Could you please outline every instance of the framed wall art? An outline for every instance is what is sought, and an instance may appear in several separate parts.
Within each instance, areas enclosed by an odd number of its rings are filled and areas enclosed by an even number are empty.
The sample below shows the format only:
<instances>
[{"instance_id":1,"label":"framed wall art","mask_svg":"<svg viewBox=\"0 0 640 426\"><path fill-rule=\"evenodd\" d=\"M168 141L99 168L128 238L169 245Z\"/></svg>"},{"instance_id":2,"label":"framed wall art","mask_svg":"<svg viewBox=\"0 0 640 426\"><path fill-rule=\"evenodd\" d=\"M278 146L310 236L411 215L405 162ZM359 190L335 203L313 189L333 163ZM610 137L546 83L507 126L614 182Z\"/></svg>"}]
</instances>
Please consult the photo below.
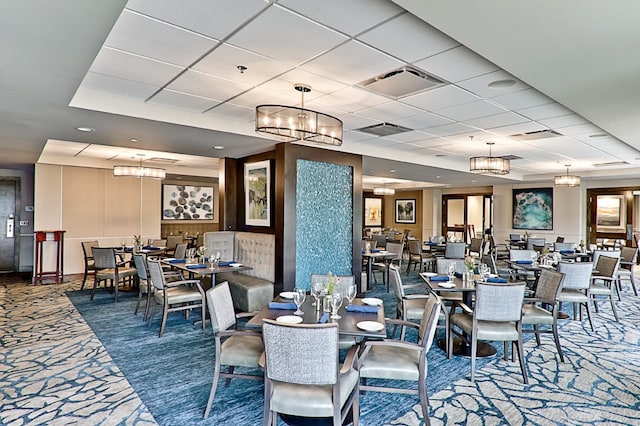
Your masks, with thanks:
<instances>
[{"instance_id":1,"label":"framed wall art","mask_svg":"<svg viewBox=\"0 0 640 426\"><path fill-rule=\"evenodd\" d=\"M409 223L413 224L416 223L416 209L415 207L416 203L416 199L397 199L395 202L395 223Z\"/></svg>"},{"instance_id":2,"label":"framed wall art","mask_svg":"<svg viewBox=\"0 0 640 426\"><path fill-rule=\"evenodd\" d=\"M382 227L382 198L365 198L364 203L364 227Z\"/></svg>"},{"instance_id":3,"label":"framed wall art","mask_svg":"<svg viewBox=\"0 0 640 426\"><path fill-rule=\"evenodd\" d=\"M596 209L597 232L618 232L622 233L626 232L626 199L624 195L598 195L596 199L597 204Z\"/></svg>"},{"instance_id":4,"label":"framed wall art","mask_svg":"<svg viewBox=\"0 0 640 426\"><path fill-rule=\"evenodd\" d=\"M162 220L212 220L214 217L214 187L163 184L162 187Z\"/></svg>"},{"instance_id":5,"label":"framed wall art","mask_svg":"<svg viewBox=\"0 0 640 426\"><path fill-rule=\"evenodd\" d=\"M553 230L553 188L528 188L526 189L513 189L513 229L538 230Z\"/></svg>"},{"instance_id":6,"label":"framed wall art","mask_svg":"<svg viewBox=\"0 0 640 426\"><path fill-rule=\"evenodd\" d=\"M258 162L245 164L244 171L245 197L245 221L246 225L259 226L271 226L270 195L270 162L268 160Z\"/></svg>"}]
</instances>

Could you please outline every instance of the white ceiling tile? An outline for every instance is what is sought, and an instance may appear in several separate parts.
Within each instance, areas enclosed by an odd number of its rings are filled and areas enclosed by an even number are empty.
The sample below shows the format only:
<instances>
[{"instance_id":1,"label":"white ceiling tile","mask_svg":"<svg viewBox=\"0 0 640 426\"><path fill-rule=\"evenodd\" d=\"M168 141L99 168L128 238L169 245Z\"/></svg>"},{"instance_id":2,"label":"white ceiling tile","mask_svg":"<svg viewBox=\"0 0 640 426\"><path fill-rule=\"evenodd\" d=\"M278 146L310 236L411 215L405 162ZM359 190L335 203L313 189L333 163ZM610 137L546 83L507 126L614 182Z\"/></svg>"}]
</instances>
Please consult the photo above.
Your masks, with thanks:
<instances>
[{"instance_id":1,"label":"white ceiling tile","mask_svg":"<svg viewBox=\"0 0 640 426\"><path fill-rule=\"evenodd\" d=\"M331 93L328 95L315 99L314 103L321 106L326 105L334 106L334 107L345 111L351 113L359 111L389 102L388 98L378 95L364 89L357 87L345 87L345 88Z\"/></svg>"},{"instance_id":2,"label":"white ceiling tile","mask_svg":"<svg viewBox=\"0 0 640 426\"><path fill-rule=\"evenodd\" d=\"M303 84L311 87L311 91L304 94L305 103L324 96L329 93L343 89L348 86L322 76L297 68L289 71L275 79L269 81L259 86L265 89L275 92L279 92L287 94L292 94L292 102L299 103L301 99L300 92L294 89L297 84Z\"/></svg>"},{"instance_id":3,"label":"white ceiling tile","mask_svg":"<svg viewBox=\"0 0 640 426\"><path fill-rule=\"evenodd\" d=\"M494 72L475 77L470 79L458 82L457 85L479 96L486 98L490 98L529 88L529 86L524 83L505 71L499 70ZM488 87L488 84L494 81L504 80L511 79L516 83L509 87L495 88Z\"/></svg>"},{"instance_id":4,"label":"white ceiling tile","mask_svg":"<svg viewBox=\"0 0 640 426\"><path fill-rule=\"evenodd\" d=\"M403 143L415 142L423 140L426 138L433 138L433 135L429 135L422 132L414 131L409 131L387 136L388 139Z\"/></svg>"},{"instance_id":5,"label":"white ceiling tile","mask_svg":"<svg viewBox=\"0 0 640 426\"><path fill-rule=\"evenodd\" d=\"M547 126L542 125L536 122L527 121L527 122L520 123L499 127L495 127L488 130L489 133L501 136L507 136L543 130L547 130Z\"/></svg>"},{"instance_id":6,"label":"white ceiling tile","mask_svg":"<svg viewBox=\"0 0 640 426\"><path fill-rule=\"evenodd\" d=\"M111 31L105 42L106 46L117 48L129 52L185 67L191 64L210 49L217 44L217 41L141 15L125 9Z\"/></svg>"},{"instance_id":7,"label":"white ceiling tile","mask_svg":"<svg viewBox=\"0 0 640 426\"><path fill-rule=\"evenodd\" d=\"M405 104L401 104L396 102L388 101L387 103L381 104L375 107L359 111L358 114L383 122L391 122L395 124L395 120L407 117L411 117L421 112L414 107Z\"/></svg>"},{"instance_id":8,"label":"white ceiling tile","mask_svg":"<svg viewBox=\"0 0 640 426\"><path fill-rule=\"evenodd\" d=\"M257 105L264 104L297 105L299 103L299 99L290 93L275 92L273 91L267 90L261 87L256 87L232 99L232 103L249 108L255 108Z\"/></svg>"},{"instance_id":9,"label":"white ceiling tile","mask_svg":"<svg viewBox=\"0 0 640 426\"><path fill-rule=\"evenodd\" d=\"M95 73L89 72L85 77L82 83L81 88L113 95L125 96L131 98L138 99L143 102L161 87L131 81Z\"/></svg>"},{"instance_id":10,"label":"white ceiling tile","mask_svg":"<svg viewBox=\"0 0 640 426\"><path fill-rule=\"evenodd\" d=\"M451 140L447 138L438 137L430 136L425 137L425 138L413 141L410 143L414 146L422 148L432 147L444 145L451 142Z\"/></svg>"},{"instance_id":11,"label":"white ceiling tile","mask_svg":"<svg viewBox=\"0 0 640 426\"><path fill-rule=\"evenodd\" d=\"M348 85L356 84L380 74L393 70L404 64L376 50L356 41L350 41L316 58L301 66L304 69L322 75L330 74L336 76L338 80Z\"/></svg>"},{"instance_id":12,"label":"white ceiling tile","mask_svg":"<svg viewBox=\"0 0 640 426\"><path fill-rule=\"evenodd\" d=\"M150 100L147 102L154 104L158 104L174 108L198 112L202 112L217 104L217 100L207 98L174 91L172 90L163 89L162 91L157 94Z\"/></svg>"},{"instance_id":13,"label":"white ceiling tile","mask_svg":"<svg viewBox=\"0 0 640 426\"><path fill-rule=\"evenodd\" d=\"M246 85L253 86L257 85L275 77L291 68L289 65L278 62L237 47L226 44L221 44L213 51L196 63L192 68L195 70L222 77L226 79L242 83ZM242 65L248 69L242 72L237 67Z\"/></svg>"},{"instance_id":14,"label":"white ceiling tile","mask_svg":"<svg viewBox=\"0 0 640 426\"><path fill-rule=\"evenodd\" d=\"M413 15L406 13L384 23L377 27L372 29L357 37L360 40L408 63L436 54L459 45L460 44Z\"/></svg>"},{"instance_id":15,"label":"white ceiling tile","mask_svg":"<svg viewBox=\"0 0 640 426\"><path fill-rule=\"evenodd\" d=\"M257 13L268 5L264 0L218 0L212 1L190 0L182 0L178 2L171 0L129 0L126 7L153 17L213 38L220 39L224 38L239 26L244 23L247 18ZM215 18L215 24L211 23Z\"/></svg>"},{"instance_id":16,"label":"white ceiling tile","mask_svg":"<svg viewBox=\"0 0 640 426\"><path fill-rule=\"evenodd\" d=\"M582 123L584 124L571 125L573 126L557 127L553 129L555 130L563 135L575 137L583 136L589 138L589 135L596 134L600 134L604 133L600 128L590 123Z\"/></svg>"},{"instance_id":17,"label":"white ceiling tile","mask_svg":"<svg viewBox=\"0 0 640 426\"><path fill-rule=\"evenodd\" d=\"M247 122L255 122L255 108L250 108L242 106L227 102L227 103L220 104L211 110L205 113L228 118L235 120L239 120Z\"/></svg>"},{"instance_id":18,"label":"white ceiling tile","mask_svg":"<svg viewBox=\"0 0 640 426\"><path fill-rule=\"evenodd\" d=\"M465 120L465 124L466 124L484 129L491 129L497 127L501 127L514 124L526 122L529 120L519 115L512 112L505 112L502 113L480 118L476 119Z\"/></svg>"},{"instance_id":19,"label":"white ceiling tile","mask_svg":"<svg viewBox=\"0 0 640 426\"><path fill-rule=\"evenodd\" d=\"M347 142L361 142L373 139L371 135L361 132L349 130L344 130L343 135L343 144Z\"/></svg>"},{"instance_id":20,"label":"white ceiling tile","mask_svg":"<svg viewBox=\"0 0 640 426\"><path fill-rule=\"evenodd\" d=\"M229 43L265 56L293 65L298 65L323 52L328 50L345 41L346 37L312 22L275 5L260 15L248 25L241 29L227 40Z\"/></svg>"},{"instance_id":21,"label":"white ceiling tile","mask_svg":"<svg viewBox=\"0 0 640 426\"><path fill-rule=\"evenodd\" d=\"M397 143L397 142L394 144L389 146L395 151L400 152L410 152L414 153L422 149L421 147L417 146L407 143Z\"/></svg>"},{"instance_id":22,"label":"white ceiling tile","mask_svg":"<svg viewBox=\"0 0 640 426\"><path fill-rule=\"evenodd\" d=\"M452 123L453 121L438 115L427 112L422 112L422 113L408 117L396 120L394 124L414 129L427 129L431 127L439 126Z\"/></svg>"},{"instance_id":23,"label":"white ceiling tile","mask_svg":"<svg viewBox=\"0 0 640 426\"><path fill-rule=\"evenodd\" d=\"M447 136L470 132L478 130L474 128L460 123L452 123L442 126L430 127L426 129L415 129L418 130L423 130L427 132L436 136Z\"/></svg>"},{"instance_id":24,"label":"white ceiling tile","mask_svg":"<svg viewBox=\"0 0 640 426\"><path fill-rule=\"evenodd\" d=\"M570 114L561 116L538 120L540 123L545 125L552 129L555 129L575 125L587 123L587 120L581 116L576 114Z\"/></svg>"},{"instance_id":25,"label":"white ceiling tile","mask_svg":"<svg viewBox=\"0 0 640 426\"><path fill-rule=\"evenodd\" d=\"M438 111L438 114L457 121L463 121L488 116L505 112L505 110L493 104L483 100L472 102L443 109Z\"/></svg>"},{"instance_id":26,"label":"white ceiling tile","mask_svg":"<svg viewBox=\"0 0 640 426\"><path fill-rule=\"evenodd\" d=\"M572 111L558 103L554 102L555 103L546 104L528 108L521 109L517 109L516 112L525 116L533 120L538 120L566 115L574 113Z\"/></svg>"},{"instance_id":27,"label":"white ceiling tile","mask_svg":"<svg viewBox=\"0 0 640 426\"><path fill-rule=\"evenodd\" d=\"M372 120L372 119L355 114L347 114L339 117L343 122L343 126L345 130L350 130L357 129L368 126L377 124L379 122L376 120ZM359 132L354 132L359 134Z\"/></svg>"},{"instance_id":28,"label":"white ceiling tile","mask_svg":"<svg viewBox=\"0 0 640 426\"><path fill-rule=\"evenodd\" d=\"M347 1L339 0L324 0L320 3L316 0L280 0L278 3L324 25L353 36L369 28L378 24L403 11L403 9L386 0L351 0Z\"/></svg>"},{"instance_id":29,"label":"white ceiling tile","mask_svg":"<svg viewBox=\"0 0 640 426\"><path fill-rule=\"evenodd\" d=\"M206 97L212 99L223 101L235 96L249 89L249 85L231 81L208 74L191 70L183 74L166 87L169 89L193 95Z\"/></svg>"},{"instance_id":30,"label":"white ceiling tile","mask_svg":"<svg viewBox=\"0 0 640 426\"><path fill-rule=\"evenodd\" d=\"M414 65L431 74L445 80L453 83L496 71L498 67L464 46L457 46L457 47L447 50L414 63Z\"/></svg>"},{"instance_id":31,"label":"white ceiling tile","mask_svg":"<svg viewBox=\"0 0 640 426\"><path fill-rule=\"evenodd\" d=\"M129 80L161 87L181 72L183 68L137 55L132 54L111 48L103 47L92 64L90 71L101 74Z\"/></svg>"},{"instance_id":32,"label":"white ceiling tile","mask_svg":"<svg viewBox=\"0 0 640 426\"><path fill-rule=\"evenodd\" d=\"M448 85L414 95L403 98L401 102L432 112L453 106L473 102L480 99L480 98L458 87L452 85Z\"/></svg>"},{"instance_id":33,"label":"white ceiling tile","mask_svg":"<svg viewBox=\"0 0 640 426\"><path fill-rule=\"evenodd\" d=\"M389 146L398 144L398 142L380 137L376 137L369 139L365 139L371 148L374 149L378 147ZM353 133L359 133L371 136L371 135L366 133L354 131ZM363 140L358 141L362 143Z\"/></svg>"},{"instance_id":34,"label":"white ceiling tile","mask_svg":"<svg viewBox=\"0 0 640 426\"><path fill-rule=\"evenodd\" d=\"M501 95L491 98L491 101L495 102L511 110L517 110L546 104L550 104L554 102L553 100L534 89L530 88Z\"/></svg>"}]
</instances>

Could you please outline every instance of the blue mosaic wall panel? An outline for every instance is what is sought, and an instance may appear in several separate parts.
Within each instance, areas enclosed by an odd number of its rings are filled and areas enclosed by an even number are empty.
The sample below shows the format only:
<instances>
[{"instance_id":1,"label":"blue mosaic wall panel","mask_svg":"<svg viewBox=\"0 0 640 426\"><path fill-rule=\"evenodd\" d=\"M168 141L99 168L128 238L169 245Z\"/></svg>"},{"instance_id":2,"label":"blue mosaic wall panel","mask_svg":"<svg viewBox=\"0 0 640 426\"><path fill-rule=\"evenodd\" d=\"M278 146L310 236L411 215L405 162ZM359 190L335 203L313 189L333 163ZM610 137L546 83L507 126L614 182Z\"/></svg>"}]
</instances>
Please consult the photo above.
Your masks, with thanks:
<instances>
[{"instance_id":1,"label":"blue mosaic wall panel","mask_svg":"<svg viewBox=\"0 0 640 426\"><path fill-rule=\"evenodd\" d=\"M330 271L337 275L352 275L353 213L353 170L351 166L304 160L297 160L296 219L296 286L309 289L311 275L316 273L325 274Z\"/></svg>"}]
</instances>

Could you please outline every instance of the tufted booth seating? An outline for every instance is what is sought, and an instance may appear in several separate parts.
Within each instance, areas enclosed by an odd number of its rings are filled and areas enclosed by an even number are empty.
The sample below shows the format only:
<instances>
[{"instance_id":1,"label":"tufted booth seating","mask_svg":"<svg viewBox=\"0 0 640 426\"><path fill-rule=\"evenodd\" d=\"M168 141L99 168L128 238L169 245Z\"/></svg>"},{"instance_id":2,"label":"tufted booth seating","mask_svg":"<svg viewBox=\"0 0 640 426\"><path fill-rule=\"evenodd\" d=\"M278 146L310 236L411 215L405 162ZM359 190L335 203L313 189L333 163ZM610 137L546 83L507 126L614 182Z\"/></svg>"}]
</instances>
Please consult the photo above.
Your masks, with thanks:
<instances>
[{"instance_id":1,"label":"tufted booth seating","mask_svg":"<svg viewBox=\"0 0 640 426\"><path fill-rule=\"evenodd\" d=\"M251 267L251 270L245 271L218 273L215 278L217 282L228 281L235 308L240 311L247 312L257 311L268 305L274 296L275 266L275 235L256 233L229 231L205 232L204 239L208 255L220 252L222 260L231 260Z\"/></svg>"}]
</instances>

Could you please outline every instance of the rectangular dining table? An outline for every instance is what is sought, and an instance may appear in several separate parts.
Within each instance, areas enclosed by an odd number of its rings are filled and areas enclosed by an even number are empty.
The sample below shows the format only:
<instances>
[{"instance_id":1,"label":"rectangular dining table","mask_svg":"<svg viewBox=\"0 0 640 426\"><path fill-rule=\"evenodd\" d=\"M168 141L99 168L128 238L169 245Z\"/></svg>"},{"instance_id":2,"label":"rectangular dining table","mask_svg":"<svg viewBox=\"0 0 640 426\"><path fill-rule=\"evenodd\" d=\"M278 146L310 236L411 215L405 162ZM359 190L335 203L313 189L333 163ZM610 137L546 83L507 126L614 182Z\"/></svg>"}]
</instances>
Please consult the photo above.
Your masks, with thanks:
<instances>
[{"instance_id":1,"label":"rectangular dining table","mask_svg":"<svg viewBox=\"0 0 640 426\"><path fill-rule=\"evenodd\" d=\"M367 261L366 268L367 286L367 290L370 290L372 287L371 280L373 273L373 265L376 260L384 262L386 266L385 276L385 280L387 284L387 292L389 289L389 266L393 260L399 254L387 251L381 250L373 250L369 252L363 251L361 256Z\"/></svg>"},{"instance_id":2,"label":"rectangular dining table","mask_svg":"<svg viewBox=\"0 0 640 426\"><path fill-rule=\"evenodd\" d=\"M160 262L165 265L168 265L174 268L188 273L189 279L193 279L195 275L207 276L211 276L211 286L215 286L215 275L219 273L228 272L236 272L249 270L253 269L249 266L241 264L239 266L221 265L211 268L206 264L194 263L196 264L187 263L186 259L182 262L176 262L175 259L161 259Z\"/></svg>"},{"instance_id":3,"label":"rectangular dining table","mask_svg":"<svg viewBox=\"0 0 640 426\"><path fill-rule=\"evenodd\" d=\"M376 313L353 312L347 311L344 305L337 311L341 318L336 320L328 318L326 323L337 322L340 334L363 338L371 338L380 339L386 337L386 325L383 305L379 306ZM262 329L262 319L276 319L281 316L291 316L296 309L271 309L267 306L261 310L246 323L247 328ZM324 313L322 310L317 310L312 304L314 300L312 296L308 296L300 309L305 313L301 316L303 324L316 324ZM380 323L382 326L380 330L364 330L358 327L358 323L363 321L370 321ZM282 303L293 303L291 299L287 299L277 296L274 301ZM359 306L365 306L361 299L355 299L352 305Z\"/></svg>"}]
</instances>

